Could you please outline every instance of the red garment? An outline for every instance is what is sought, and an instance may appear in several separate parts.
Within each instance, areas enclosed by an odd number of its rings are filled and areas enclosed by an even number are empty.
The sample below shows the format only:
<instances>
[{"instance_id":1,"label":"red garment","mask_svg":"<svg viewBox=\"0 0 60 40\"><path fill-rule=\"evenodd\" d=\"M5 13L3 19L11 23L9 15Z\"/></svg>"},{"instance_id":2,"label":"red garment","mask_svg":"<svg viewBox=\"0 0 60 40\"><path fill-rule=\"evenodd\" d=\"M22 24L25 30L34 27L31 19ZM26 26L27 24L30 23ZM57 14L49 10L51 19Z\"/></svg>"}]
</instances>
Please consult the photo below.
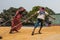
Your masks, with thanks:
<instances>
[{"instance_id":1,"label":"red garment","mask_svg":"<svg viewBox=\"0 0 60 40\"><path fill-rule=\"evenodd\" d=\"M19 11L16 12L16 15L11 22L12 23L11 28L16 30L19 30L22 27L22 24L19 24L19 23L21 23L20 19L21 20L22 15L19 14ZM19 24L19 25L18 24ZM17 26L16 25L17 25ZM15 27L16 26L16 27Z\"/></svg>"}]
</instances>

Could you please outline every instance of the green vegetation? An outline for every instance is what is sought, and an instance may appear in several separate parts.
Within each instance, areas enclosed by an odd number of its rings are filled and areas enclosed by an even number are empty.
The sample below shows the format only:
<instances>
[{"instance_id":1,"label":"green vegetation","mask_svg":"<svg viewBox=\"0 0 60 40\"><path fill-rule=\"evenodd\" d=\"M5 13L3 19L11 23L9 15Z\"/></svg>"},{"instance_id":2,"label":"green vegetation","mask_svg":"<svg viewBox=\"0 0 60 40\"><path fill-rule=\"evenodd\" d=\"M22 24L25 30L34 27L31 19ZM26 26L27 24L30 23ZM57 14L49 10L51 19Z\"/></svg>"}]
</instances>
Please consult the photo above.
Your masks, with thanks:
<instances>
[{"instance_id":1,"label":"green vegetation","mask_svg":"<svg viewBox=\"0 0 60 40\"><path fill-rule=\"evenodd\" d=\"M3 18L5 22L8 20L12 19L10 18L14 18L13 17L18 9L19 8L10 7L10 8L6 10L7 9L2 10L4 11L0 13L0 18ZM26 16L27 19L29 17L39 10L40 7L43 7L41 6L35 6L32 8L33 9L28 12L26 10L24 13ZM50 14L55 14L55 12L51 9L47 7L45 7L46 11ZM36 20L36 18L38 14L34 16L30 19L29 20L29 21L34 23ZM22 22L24 20L22 17ZM9 20L9 24L10 24L10 22Z\"/></svg>"}]
</instances>

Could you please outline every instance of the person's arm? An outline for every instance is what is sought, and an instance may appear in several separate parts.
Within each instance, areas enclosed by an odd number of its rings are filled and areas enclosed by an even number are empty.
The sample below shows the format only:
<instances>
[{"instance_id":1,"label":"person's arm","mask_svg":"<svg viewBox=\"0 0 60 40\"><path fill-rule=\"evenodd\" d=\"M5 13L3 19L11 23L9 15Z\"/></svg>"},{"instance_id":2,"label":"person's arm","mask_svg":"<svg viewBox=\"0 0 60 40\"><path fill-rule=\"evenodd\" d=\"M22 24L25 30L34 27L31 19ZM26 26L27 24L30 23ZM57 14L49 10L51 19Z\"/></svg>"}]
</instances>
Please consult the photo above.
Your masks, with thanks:
<instances>
[{"instance_id":1,"label":"person's arm","mask_svg":"<svg viewBox=\"0 0 60 40\"><path fill-rule=\"evenodd\" d=\"M48 14L49 17L55 20L55 18L49 15Z\"/></svg>"},{"instance_id":2,"label":"person's arm","mask_svg":"<svg viewBox=\"0 0 60 40\"><path fill-rule=\"evenodd\" d=\"M14 18L18 17L16 16L19 15L19 11L18 9L14 17Z\"/></svg>"},{"instance_id":3,"label":"person's arm","mask_svg":"<svg viewBox=\"0 0 60 40\"><path fill-rule=\"evenodd\" d=\"M32 17L38 13L34 12L36 13L30 16L31 17Z\"/></svg>"},{"instance_id":4,"label":"person's arm","mask_svg":"<svg viewBox=\"0 0 60 40\"><path fill-rule=\"evenodd\" d=\"M23 21L26 22L35 15L38 13L36 11L35 14L32 15L25 20Z\"/></svg>"},{"instance_id":5,"label":"person's arm","mask_svg":"<svg viewBox=\"0 0 60 40\"><path fill-rule=\"evenodd\" d=\"M40 12L41 11L36 11L38 12L34 12L36 13L30 16L32 17Z\"/></svg>"},{"instance_id":6,"label":"person's arm","mask_svg":"<svg viewBox=\"0 0 60 40\"><path fill-rule=\"evenodd\" d=\"M45 14L49 17L55 20L55 18L49 15L49 13L45 11Z\"/></svg>"},{"instance_id":7,"label":"person's arm","mask_svg":"<svg viewBox=\"0 0 60 40\"><path fill-rule=\"evenodd\" d=\"M28 20L37 14L38 13L36 13L32 15L28 18L26 19Z\"/></svg>"}]
</instances>

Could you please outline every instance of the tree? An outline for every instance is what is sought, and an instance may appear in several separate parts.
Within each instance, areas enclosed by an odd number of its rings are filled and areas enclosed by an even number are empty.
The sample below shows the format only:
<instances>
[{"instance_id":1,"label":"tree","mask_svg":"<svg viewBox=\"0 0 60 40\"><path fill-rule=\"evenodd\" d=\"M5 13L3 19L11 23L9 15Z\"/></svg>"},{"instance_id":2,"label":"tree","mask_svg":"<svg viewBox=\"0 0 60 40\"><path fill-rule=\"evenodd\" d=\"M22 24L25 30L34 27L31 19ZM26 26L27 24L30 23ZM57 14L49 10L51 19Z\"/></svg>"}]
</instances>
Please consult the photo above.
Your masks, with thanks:
<instances>
[{"instance_id":1,"label":"tree","mask_svg":"<svg viewBox=\"0 0 60 40\"><path fill-rule=\"evenodd\" d=\"M53 14L55 14L55 12L51 9L47 7L45 7L47 12L52 15Z\"/></svg>"},{"instance_id":2,"label":"tree","mask_svg":"<svg viewBox=\"0 0 60 40\"><path fill-rule=\"evenodd\" d=\"M0 14L0 18L4 18L5 22L11 19L11 18L13 18L14 15L15 15L16 12L18 10L18 8L11 7L9 9L6 10L6 9L3 10L3 12L1 12L1 14ZM27 11L23 12L24 15L23 16L24 18L22 18L22 21L26 19L29 17L39 10L40 7L42 7L42 6L34 6L32 9L32 10L30 10L28 13ZM47 7L44 7L49 14L55 14L55 12L53 10ZM37 16L38 14L34 16L31 19L29 19L29 21L34 23L37 20ZM24 18L26 18L24 19ZM9 22L10 22L10 21Z\"/></svg>"}]
</instances>

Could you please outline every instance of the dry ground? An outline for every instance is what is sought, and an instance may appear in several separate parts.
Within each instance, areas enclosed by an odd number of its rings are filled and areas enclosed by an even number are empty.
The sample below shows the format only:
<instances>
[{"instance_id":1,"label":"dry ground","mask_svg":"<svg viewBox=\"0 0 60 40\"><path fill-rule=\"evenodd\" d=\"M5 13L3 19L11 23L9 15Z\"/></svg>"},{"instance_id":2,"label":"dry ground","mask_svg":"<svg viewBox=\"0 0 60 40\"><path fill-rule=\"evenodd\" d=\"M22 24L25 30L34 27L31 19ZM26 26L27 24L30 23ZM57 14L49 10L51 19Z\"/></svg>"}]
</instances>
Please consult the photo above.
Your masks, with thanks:
<instances>
[{"instance_id":1,"label":"dry ground","mask_svg":"<svg viewBox=\"0 0 60 40\"><path fill-rule=\"evenodd\" d=\"M3 38L4 39L0 39L1 40L60 40L60 26L52 26L50 27L43 27L42 32L41 30L42 34L38 34L38 30L39 26L36 30L35 33L36 34L32 36L31 33L33 29L33 27L22 27L17 34L16 32L13 34L9 34L10 27L0 27L0 34Z\"/></svg>"}]
</instances>

